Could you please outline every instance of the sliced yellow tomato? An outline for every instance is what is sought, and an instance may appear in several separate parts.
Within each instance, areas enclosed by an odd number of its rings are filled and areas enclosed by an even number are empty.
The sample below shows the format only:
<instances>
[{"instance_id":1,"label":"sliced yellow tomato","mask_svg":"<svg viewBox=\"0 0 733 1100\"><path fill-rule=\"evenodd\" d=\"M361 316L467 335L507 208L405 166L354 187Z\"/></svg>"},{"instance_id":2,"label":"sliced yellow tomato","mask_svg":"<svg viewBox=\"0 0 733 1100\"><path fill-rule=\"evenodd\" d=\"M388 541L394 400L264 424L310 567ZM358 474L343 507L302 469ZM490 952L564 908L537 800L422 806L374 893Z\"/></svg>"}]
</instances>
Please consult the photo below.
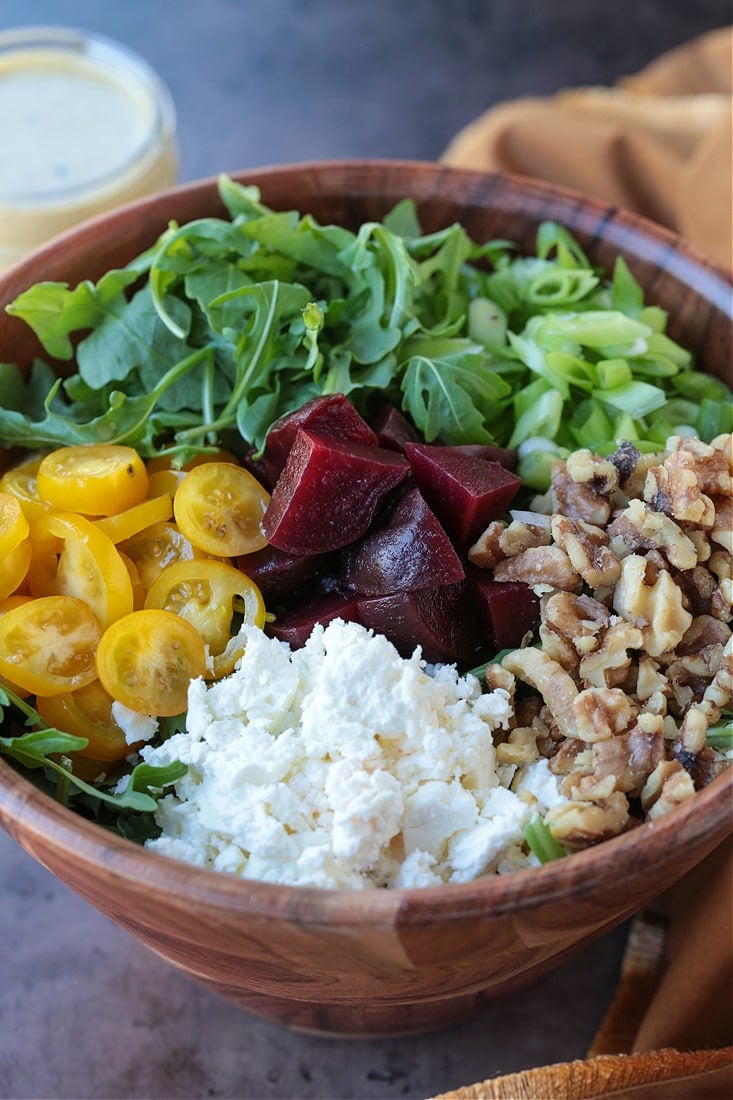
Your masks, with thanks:
<instances>
[{"instance_id":1,"label":"sliced yellow tomato","mask_svg":"<svg viewBox=\"0 0 733 1100\"><path fill-rule=\"evenodd\" d=\"M28 574L32 556L32 544L28 537L19 542L13 549L6 553L0 562L0 599L4 599L17 591L25 580Z\"/></svg>"},{"instance_id":2,"label":"sliced yellow tomato","mask_svg":"<svg viewBox=\"0 0 733 1100\"><path fill-rule=\"evenodd\" d=\"M0 674L10 682L38 696L60 694L86 685L96 678L95 652L102 633L96 618L86 603L72 596L56 595L31 600L15 607L0 616Z\"/></svg>"},{"instance_id":3,"label":"sliced yellow tomato","mask_svg":"<svg viewBox=\"0 0 733 1100\"><path fill-rule=\"evenodd\" d=\"M180 615L194 627L208 648L211 666L206 674L208 678L218 679L232 671L237 660L244 652L244 642L231 631L235 613L241 614L244 622L263 627L265 620L265 607L260 591L251 579L229 564L214 559L175 563L164 571L148 592L145 604L146 608L166 609Z\"/></svg>"},{"instance_id":4,"label":"sliced yellow tomato","mask_svg":"<svg viewBox=\"0 0 733 1100\"><path fill-rule=\"evenodd\" d=\"M78 750L79 755L98 761L111 762L122 759L133 751L133 746L127 743L124 733L112 716L113 699L97 679L75 691L49 697L39 697L37 707L40 714L49 725L74 735L87 738L88 743L85 748Z\"/></svg>"},{"instance_id":5,"label":"sliced yellow tomato","mask_svg":"<svg viewBox=\"0 0 733 1100\"><path fill-rule=\"evenodd\" d=\"M16 497L9 493L0 491L0 561L29 535L30 528L27 520Z\"/></svg>"},{"instance_id":6,"label":"sliced yellow tomato","mask_svg":"<svg viewBox=\"0 0 733 1100\"><path fill-rule=\"evenodd\" d=\"M125 510L145 500L148 490L148 476L143 460L133 448L112 444L94 444L59 448L46 455L41 462L37 474L38 492L42 499L49 501L58 508L81 513L88 516L109 516Z\"/></svg>"},{"instance_id":7,"label":"sliced yellow tomato","mask_svg":"<svg viewBox=\"0 0 733 1100\"><path fill-rule=\"evenodd\" d=\"M90 519L70 513L59 512L47 514L33 524L32 533L33 554L28 576L31 593L36 596L63 594L80 598L91 608L103 629L119 618L133 611L133 591L129 573L119 552L112 541Z\"/></svg>"},{"instance_id":8,"label":"sliced yellow tomato","mask_svg":"<svg viewBox=\"0 0 733 1100\"><path fill-rule=\"evenodd\" d=\"M1 600L0 601L0 616L24 603L26 603L33 598L28 595L23 595L13 594ZM0 686L9 687L22 698L29 696L30 692L16 684L9 683L5 678L0 675Z\"/></svg>"},{"instance_id":9,"label":"sliced yellow tomato","mask_svg":"<svg viewBox=\"0 0 733 1100\"><path fill-rule=\"evenodd\" d=\"M232 557L253 552L264 547L268 543L259 527L270 498L268 493L249 471L232 463L212 462L199 465L190 471L177 490L174 499L174 516L179 528L194 545L209 554L220 557Z\"/></svg>"},{"instance_id":10,"label":"sliced yellow tomato","mask_svg":"<svg viewBox=\"0 0 733 1100\"><path fill-rule=\"evenodd\" d=\"M97 519L94 524L109 537L115 544L128 540L152 524L165 522L171 519L173 514L172 495L167 492L156 497L149 498L117 514Z\"/></svg>"},{"instance_id":11,"label":"sliced yellow tomato","mask_svg":"<svg viewBox=\"0 0 733 1100\"><path fill-rule=\"evenodd\" d=\"M191 680L204 675L206 664L204 644L197 632L186 620L170 611L155 609L144 609L130 614L112 624L103 634L97 648L97 670L100 681L110 695L126 706L141 713L159 716L173 716L186 710L188 686Z\"/></svg>"},{"instance_id":12,"label":"sliced yellow tomato","mask_svg":"<svg viewBox=\"0 0 733 1100\"><path fill-rule=\"evenodd\" d=\"M125 553L136 565L144 590L147 592L163 570L175 562L185 560L203 559L205 555L191 544L190 540L172 523L165 522L153 524L136 535L120 544L119 550Z\"/></svg>"},{"instance_id":13,"label":"sliced yellow tomato","mask_svg":"<svg viewBox=\"0 0 733 1100\"><path fill-rule=\"evenodd\" d=\"M0 491L8 493L16 497L27 519L31 521L43 513L50 511L53 507L50 502L42 499L38 492L37 475L43 456L35 455L30 458L6 470L0 480Z\"/></svg>"},{"instance_id":14,"label":"sliced yellow tomato","mask_svg":"<svg viewBox=\"0 0 733 1100\"><path fill-rule=\"evenodd\" d=\"M130 577L132 587L133 601L133 610L141 610L144 606L146 593L143 587L138 569L134 561L122 551L119 551L121 557Z\"/></svg>"},{"instance_id":15,"label":"sliced yellow tomato","mask_svg":"<svg viewBox=\"0 0 733 1100\"><path fill-rule=\"evenodd\" d=\"M149 479L148 496L151 498L167 493L173 497L177 489L185 477L187 472L185 470L163 469L155 470L151 472L148 466Z\"/></svg>"}]
</instances>

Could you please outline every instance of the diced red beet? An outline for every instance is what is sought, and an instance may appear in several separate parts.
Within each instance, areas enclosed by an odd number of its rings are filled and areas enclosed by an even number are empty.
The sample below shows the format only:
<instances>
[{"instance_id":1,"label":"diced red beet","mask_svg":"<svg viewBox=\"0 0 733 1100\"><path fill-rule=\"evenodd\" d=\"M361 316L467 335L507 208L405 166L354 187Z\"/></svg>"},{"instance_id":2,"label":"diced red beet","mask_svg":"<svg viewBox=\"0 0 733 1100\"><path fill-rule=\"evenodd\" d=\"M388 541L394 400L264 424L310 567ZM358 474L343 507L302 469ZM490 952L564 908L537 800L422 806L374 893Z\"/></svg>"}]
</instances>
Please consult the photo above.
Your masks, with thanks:
<instances>
[{"instance_id":1,"label":"diced red beet","mask_svg":"<svg viewBox=\"0 0 733 1100\"><path fill-rule=\"evenodd\" d=\"M403 656L410 656L419 644L422 648L422 656L430 662L459 663L472 661L477 653L479 644L476 614L467 582L463 582L380 597L361 597L358 602L358 615L363 625L385 635Z\"/></svg>"},{"instance_id":2,"label":"diced red beet","mask_svg":"<svg viewBox=\"0 0 733 1100\"><path fill-rule=\"evenodd\" d=\"M471 545L491 521L502 516L521 484L520 478L497 463L461 453L456 447L413 443L407 442L405 448L416 482L431 507L461 551Z\"/></svg>"},{"instance_id":3,"label":"diced red beet","mask_svg":"<svg viewBox=\"0 0 733 1100\"><path fill-rule=\"evenodd\" d=\"M404 457L373 445L341 440L318 433L298 429L285 466L273 489L270 502L262 520L262 530L269 543L288 553L301 555L322 553L342 548L360 538L369 528L379 505L386 494L406 478L411 467Z\"/></svg>"},{"instance_id":4,"label":"diced red beet","mask_svg":"<svg viewBox=\"0 0 733 1100\"><path fill-rule=\"evenodd\" d=\"M413 426L401 412L401 411L391 404L384 404L371 419L371 425L376 434L378 445L404 454L404 446L406 442L419 442L419 437Z\"/></svg>"},{"instance_id":5,"label":"diced red beet","mask_svg":"<svg viewBox=\"0 0 733 1100\"><path fill-rule=\"evenodd\" d=\"M539 619L539 599L530 587L521 582L498 582L491 579L491 575L472 568L469 572L470 583L475 593L479 609L497 649L514 648L520 645L526 633L535 627Z\"/></svg>"},{"instance_id":6,"label":"diced red beet","mask_svg":"<svg viewBox=\"0 0 733 1100\"><path fill-rule=\"evenodd\" d=\"M261 592L266 604L284 599L313 581L328 559L328 555L290 555L269 544L262 549L242 556L237 559L237 567L253 580Z\"/></svg>"},{"instance_id":7,"label":"diced red beet","mask_svg":"<svg viewBox=\"0 0 733 1100\"><path fill-rule=\"evenodd\" d=\"M369 532L362 541L342 551L342 581L347 588L365 595L383 595L458 582L466 576L462 564L446 533L418 490L412 488L397 505L387 526Z\"/></svg>"},{"instance_id":8,"label":"diced red beet","mask_svg":"<svg viewBox=\"0 0 733 1100\"><path fill-rule=\"evenodd\" d=\"M316 624L326 625L336 618L359 622L358 599L355 595L346 596L337 592L331 592L313 596L299 607L266 624L266 633L288 643L294 648L303 647Z\"/></svg>"},{"instance_id":9,"label":"diced red beet","mask_svg":"<svg viewBox=\"0 0 733 1100\"><path fill-rule=\"evenodd\" d=\"M270 429L266 438L263 457L266 470L273 485L276 481L285 465L291 447L299 428L346 440L377 446L377 437L344 394L337 393L313 398L298 409L282 417Z\"/></svg>"},{"instance_id":10,"label":"diced red beet","mask_svg":"<svg viewBox=\"0 0 733 1100\"><path fill-rule=\"evenodd\" d=\"M467 456L481 458L487 461L497 462L507 470L515 471L518 464L518 456L515 450L507 448L484 444L465 444L461 445L453 445L452 450Z\"/></svg>"}]
</instances>

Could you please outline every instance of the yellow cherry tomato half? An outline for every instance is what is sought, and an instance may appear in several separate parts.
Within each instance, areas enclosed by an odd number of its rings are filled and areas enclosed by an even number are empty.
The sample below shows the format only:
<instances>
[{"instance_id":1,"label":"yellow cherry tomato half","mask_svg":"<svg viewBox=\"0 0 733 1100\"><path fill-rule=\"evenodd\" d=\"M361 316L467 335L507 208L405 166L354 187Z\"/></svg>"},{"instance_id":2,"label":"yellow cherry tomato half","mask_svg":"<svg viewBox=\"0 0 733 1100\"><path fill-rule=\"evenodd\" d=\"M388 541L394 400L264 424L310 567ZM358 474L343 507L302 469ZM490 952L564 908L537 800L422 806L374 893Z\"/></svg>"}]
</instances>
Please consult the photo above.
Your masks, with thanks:
<instances>
[{"instance_id":1,"label":"yellow cherry tomato half","mask_svg":"<svg viewBox=\"0 0 733 1100\"><path fill-rule=\"evenodd\" d=\"M212 462L198 465L188 473L176 492L174 499L174 515L179 528L194 545L209 554L220 557L232 557L253 552L264 547L267 543L259 525L270 500L269 494L248 470L232 463Z\"/></svg>"},{"instance_id":2,"label":"yellow cherry tomato half","mask_svg":"<svg viewBox=\"0 0 733 1100\"><path fill-rule=\"evenodd\" d=\"M109 516L125 510L145 500L148 490L148 476L143 460L133 448L112 444L64 446L43 457L37 472L38 494L58 508L94 516Z\"/></svg>"},{"instance_id":3,"label":"yellow cherry tomato half","mask_svg":"<svg viewBox=\"0 0 733 1100\"><path fill-rule=\"evenodd\" d=\"M110 762L121 760L133 751L133 746L128 744L123 731L112 715L112 698L97 679L86 686L75 691L50 697L39 697L37 705L38 711L49 725L74 735L86 738L88 743L85 748L77 750L80 756L99 761Z\"/></svg>"},{"instance_id":4,"label":"yellow cherry tomato half","mask_svg":"<svg viewBox=\"0 0 733 1100\"><path fill-rule=\"evenodd\" d=\"M27 577L32 557L32 546L30 538L25 538L11 550L5 554L0 563L0 599L4 599L12 594L16 593Z\"/></svg>"},{"instance_id":5,"label":"yellow cherry tomato half","mask_svg":"<svg viewBox=\"0 0 733 1100\"><path fill-rule=\"evenodd\" d=\"M205 675L218 679L232 671L236 661L244 651L244 642L231 634L235 613L242 615L243 622L263 627L265 620L265 607L260 591L251 579L229 564L214 559L175 563L165 570L147 593L145 608L158 608L172 611L190 622L208 648L211 666Z\"/></svg>"},{"instance_id":6,"label":"yellow cherry tomato half","mask_svg":"<svg viewBox=\"0 0 733 1100\"><path fill-rule=\"evenodd\" d=\"M155 609L144 609L130 614L112 624L103 634L97 648L97 672L102 685L112 697L131 709L144 714L159 716L174 716L186 710L189 683L193 679L204 675L206 664L204 644L197 632L186 620L170 611Z\"/></svg>"},{"instance_id":7,"label":"yellow cherry tomato half","mask_svg":"<svg viewBox=\"0 0 733 1100\"><path fill-rule=\"evenodd\" d=\"M154 523L166 522L173 517L172 494L166 493L153 498L149 498L117 514L95 520L96 527L105 533L115 544L128 540Z\"/></svg>"},{"instance_id":8,"label":"yellow cherry tomato half","mask_svg":"<svg viewBox=\"0 0 733 1100\"><path fill-rule=\"evenodd\" d=\"M133 598L133 610L141 610L144 606L146 593L143 587L138 569L134 561L123 552L119 551L122 560L127 570L131 582Z\"/></svg>"},{"instance_id":9,"label":"yellow cherry tomato half","mask_svg":"<svg viewBox=\"0 0 733 1100\"><path fill-rule=\"evenodd\" d=\"M0 616L0 674L10 682L38 696L61 694L86 685L96 678L95 653L102 632L92 610L81 600L65 594L30 600L11 609Z\"/></svg>"},{"instance_id":10,"label":"yellow cherry tomato half","mask_svg":"<svg viewBox=\"0 0 733 1100\"><path fill-rule=\"evenodd\" d=\"M164 570L177 561L186 561L205 558L204 554L192 545L174 523L163 522L153 524L136 535L120 544L119 549L131 559L137 568L143 588L146 593Z\"/></svg>"},{"instance_id":11,"label":"yellow cherry tomato half","mask_svg":"<svg viewBox=\"0 0 733 1100\"><path fill-rule=\"evenodd\" d=\"M177 489L186 475L186 470L162 469L151 471L148 464L149 483L148 492L149 497L152 498L166 493L173 497Z\"/></svg>"},{"instance_id":12,"label":"yellow cherry tomato half","mask_svg":"<svg viewBox=\"0 0 733 1100\"><path fill-rule=\"evenodd\" d=\"M20 543L28 537L30 529L28 521L23 512L19 501L15 496L9 493L0 491L0 561Z\"/></svg>"},{"instance_id":13,"label":"yellow cherry tomato half","mask_svg":"<svg viewBox=\"0 0 733 1100\"><path fill-rule=\"evenodd\" d=\"M25 516L30 521L53 508L50 502L43 500L38 493L37 475L43 456L35 455L7 469L0 480L0 491L13 495L19 502Z\"/></svg>"},{"instance_id":14,"label":"yellow cherry tomato half","mask_svg":"<svg viewBox=\"0 0 733 1100\"><path fill-rule=\"evenodd\" d=\"M119 618L133 611L133 593L130 575L120 554L112 541L91 521L80 515L58 512L45 515L33 525L32 534L33 555L29 572L29 585L33 596L64 594L80 598L91 608L103 629Z\"/></svg>"}]
</instances>

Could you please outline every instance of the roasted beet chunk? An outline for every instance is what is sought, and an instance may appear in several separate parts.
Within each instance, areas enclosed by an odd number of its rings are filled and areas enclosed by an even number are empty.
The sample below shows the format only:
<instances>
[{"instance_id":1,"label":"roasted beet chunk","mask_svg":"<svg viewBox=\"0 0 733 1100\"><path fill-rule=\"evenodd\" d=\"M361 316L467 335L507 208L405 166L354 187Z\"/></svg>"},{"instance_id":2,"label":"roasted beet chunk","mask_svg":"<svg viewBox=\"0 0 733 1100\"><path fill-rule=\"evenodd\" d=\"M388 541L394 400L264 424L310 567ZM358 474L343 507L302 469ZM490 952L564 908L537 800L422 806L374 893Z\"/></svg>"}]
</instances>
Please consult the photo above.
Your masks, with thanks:
<instances>
[{"instance_id":1,"label":"roasted beet chunk","mask_svg":"<svg viewBox=\"0 0 733 1100\"><path fill-rule=\"evenodd\" d=\"M419 438L417 432L401 411L391 404L384 404L371 419L371 425L375 432L379 445L388 449L403 453L405 442L417 442Z\"/></svg>"},{"instance_id":2,"label":"roasted beet chunk","mask_svg":"<svg viewBox=\"0 0 733 1100\"><path fill-rule=\"evenodd\" d=\"M515 450L507 448L484 444L464 444L462 445L455 445L451 448L457 453L470 457L480 458L488 461L497 462L507 470L515 471L518 464L518 456Z\"/></svg>"},{"instance_id":3,"label":"roasted beet chunk","mask_svg":"<svg viewBox=\"0 0 733 1100\"><path fill-rule=\"evenodd\" d=\"M464 569L446 533L418 490L413 488L397 505L387 525L370 533L359 543L342 551L342 579L347 588L366 595L382 595L454 583L464 578Z\"/></svg>"},{"instance_id":4,"label":"roasted beet chunk","mask_svg":"<svg viewBox=\"0 0 733 1100\"><path fill-rule=\"evenodd\" d=\"M380 597L361 597L358 604L358 613L362 624L387 636L403 656L410 656L417 645L421 646L423 657L430 662L451 663L471 662L478 651L478 633L474 607L467 583L463 582Z\"/></svg>"},{"instance_id":5,"label":"roasted beet chunk","mask_svg":"<svg viewBox=\"0 0 733 1100\"><path fill-rule=\"evenodd\" d=\"M359 622L358 599L355 595L345 596L336 592L316 594L299 607L290 611L266 625L266 633L288 643L294 648L302 647L317 624L326 625L335 618Z\"/></svg>"},{"instance_id":6,"label":"roasted beet chunk","mask_svg":"<svg viewBox=\"0 0 733 1100\"><path fill-rule=\"evenodd\" d=\"M298 429L302 429L341 439L367 444L377 445L376 435L344 395L337 393L311 399L300 408L284 416L271 427L266 438L263 459L270 480L274 484L284 467Z\"/></svg>"},{"instance_id":7,"label":"roasted beet chunk","mask_svg":"<svg viewBox=\"0 0 733 1100\"><path fill-rule=\"evenodd\" d=\"M253 580L258 587L266 603L277 602L305 587L316 578L324 564L329 560L327 555L290 555L269 544L262 549L253 553L240 556L237 561L238 568Z\"/></svg>"},{"instance_id":8,"label":"roasted beet chunk","mask_svg":"<svg viewBox=\"0 0 733 1100\"><path fill-rule=\"evenodd\" d=\"M410 465L402 456L371 445L345 441L298 429L284 469L273 490L270 502L262 521L262 529L269 543L290 554L317 554L339 549L361 537L369 528L382 498L408 476Z\"/></svg>"},{"instance_id":9,"label":"roasted beet chunk","mask_svg":"<svg viewBox=\"0 0 733 1100\"><path fill-rule=\"evenodd\" d=\"M539 599L529 587L521 582L496 582L479 570L471 569L469 575L471 585L476 595L479 610L487 626L493 643L499 649L519 647L526 633L536 627L539 617Z\"/></svg>"},{"instance_id":10,"label":"roasted beet chunk","mask_svg":"<svg viewBox=\"0 0 733 1100\"><path fill-rule=\"evenodd\" d=\"M408 443L404 446L415 480L427 501L460 549L465 549L472 543L491 521L502 516L521 484L521 479L497 463L463 453L455 447Z\"/></svg>"}]
</instances>

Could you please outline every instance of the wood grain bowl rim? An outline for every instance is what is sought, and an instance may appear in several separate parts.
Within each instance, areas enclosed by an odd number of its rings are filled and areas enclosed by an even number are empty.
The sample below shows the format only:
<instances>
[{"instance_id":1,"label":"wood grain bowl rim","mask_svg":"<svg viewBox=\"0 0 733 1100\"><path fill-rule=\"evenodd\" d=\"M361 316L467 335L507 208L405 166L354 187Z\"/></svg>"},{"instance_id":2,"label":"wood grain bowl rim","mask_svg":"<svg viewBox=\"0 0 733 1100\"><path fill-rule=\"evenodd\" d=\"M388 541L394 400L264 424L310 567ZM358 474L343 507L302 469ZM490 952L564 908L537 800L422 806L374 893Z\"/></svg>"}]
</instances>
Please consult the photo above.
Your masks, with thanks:
<instances>
[{"instance_id":1,"label":"wood grain bowl rim","mask_svg":"<svg viewBox=\"0 0 733 1100\"><path fill-rule=\"evenodd\" d=\"M145 885L181 906L194 902L248 915L284 918L293 916L312 925L347 924L393 926L397 913L401 924L419 924L485 913L517 912L592 893L600 876L618 876L619 884L653 874L660 857L710 842L717 844L733 833L733 767L675 811L587 850L535 869L421 889L335 890L280 885L228 875L168 858L109 832L52 799L0 759L0 825L39 860L55 867L43 852L69 853L93 874L103 869L117 878ZM385 211L397 198L411 195L419 206L443 200L480 212L492 203L500 210L517 209L536 222L550 216L592 243L599 241L656 266L703 298L727 319L733 316L730 275L672 232L645 219L564 188L521 177L454 168L430 162L402 160L328 160L261 167L229 173L236 180L261 186L264 201L280 209L300 207L291 199L278 205L278 197L292 192L293 179L304 175L309 179L308 197L343 193L345 184L356 199L384 197ZM0 276L0 309L40 277L62 279L68 255L88 252L102 241L125 241L129 259L156 238L171 218L170 206L193 202L219 212L215 176L180 185L98 217L59 236Z\"/></svg>"}]
</instances>

